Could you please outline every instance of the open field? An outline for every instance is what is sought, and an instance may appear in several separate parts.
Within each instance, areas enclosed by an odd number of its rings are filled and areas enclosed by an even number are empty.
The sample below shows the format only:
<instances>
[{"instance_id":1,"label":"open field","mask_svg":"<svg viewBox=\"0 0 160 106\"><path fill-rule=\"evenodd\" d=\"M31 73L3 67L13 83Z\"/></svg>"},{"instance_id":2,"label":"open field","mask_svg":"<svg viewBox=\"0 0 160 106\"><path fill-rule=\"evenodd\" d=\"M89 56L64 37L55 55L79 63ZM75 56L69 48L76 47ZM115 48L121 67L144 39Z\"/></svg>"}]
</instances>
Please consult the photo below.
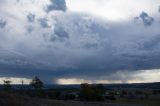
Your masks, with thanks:
<instances>
[{"instance_id":1,"label":"open field","mask_svg":"<svg viewBox=\"0 0 160 106\"><path fill-rule=\"evenodd\" d=\"M143 85L144 87L140 86L142 87L137 88L132 85L127 85L126 84L124 88L118 89L114 89L119 87L116 86L124 86L122 85L112 85L116 87L112 87L111 86L109 90L107 86L106 88L102 85L92 85L84 84L83 86L79 87L67 86L63 86L55 88L42 89L38 89L26 88L31 86L28 86L30 85L21 87L23 86L22 85L16 86L11 86L3 85L1 86L0 95L0 106L160 106L160 92L159 88L151 89L144 89L150 87L150 85L142 84L138 84L138 86ZM157 84L159 85L159 83L154 84L156 83L151 84L156 86L157 88ZM128 88L125 87L127 86L132 86ZM135 86L137 86L136 83ZM10 89L5 89L8 88Z\"/></svg>"},{"instance_id":2,"label":"open field","mask_svg":"<svg viewBox=\"0 0 160 106\"><path fill-rule=\"evenodd\" d=\"M123 100L116 101L114 103L105 103L105 102L79 102L79 101L64 101L64 100L38 99L38 98L30 98L31 97L25 96L25 95L18 95L18 94L9 94L9 93L2 93L2 92L0 93L0 106L159 106L159 102L158 101L152 101L152 102L146 101L144 100L144 101L140 101L138 102L138 101L123 101ZM127 104L139 104L139 105L127 105ZM140 105L140 104L144 104L144 105ZM145 104L148 104L148 105L145 105ZM119 104L122 104L122 105ZM154 103L155 102L155 103Z\"/></svg>"},{"instance_id":3,"label":"open field","mask_svg":"<svg viewBox=\"0 0 160 106\"><path fill-rule=\"evenodd\" d=\"M133 104L147 106L160 106L160 99L142 99L144 100L138 99L129 100L125 99L119 99L115 101L112 101L112 103L126 104Z\"/></svg>"}]
</instances>

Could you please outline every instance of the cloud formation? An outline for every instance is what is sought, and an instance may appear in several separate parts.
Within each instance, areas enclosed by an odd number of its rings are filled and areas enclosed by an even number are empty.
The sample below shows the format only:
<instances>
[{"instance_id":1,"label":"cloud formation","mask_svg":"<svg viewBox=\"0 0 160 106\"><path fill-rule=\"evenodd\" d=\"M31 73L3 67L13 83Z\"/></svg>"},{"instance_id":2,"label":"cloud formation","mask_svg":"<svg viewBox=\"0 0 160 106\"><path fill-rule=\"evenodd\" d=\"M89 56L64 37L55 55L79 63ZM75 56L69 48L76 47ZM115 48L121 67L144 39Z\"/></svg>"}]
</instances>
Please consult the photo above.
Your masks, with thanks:
<instances>
[{"instance_id":1,"label":"cloud formation","mask_svg":"<svg viewBox=\"0 0 160 106\"><path fill-rule=\"evenodd\" d=\"M144 25L147 26L151 26L153 24L154 20L154 18L149 16L146 12L142 12L139 17L140 18L142 19Z\"/></svg>"},{"instance_id":2,"label":"cloud formation","mask_svg":"<svg viewBox=\"0 0 160 106\"><path fill-rule=\"evenodd\" d=\"M29 21L30 22L34 22L35 20L35 15L30 13L27 15L28 22Z\"/></svg>"},{"instance_id":3,"label":"cloud formation","mask_svg":"<svg viewBox=\"0 0 160 106\"><path fill-rule=\"evenodd\" d=\"M4 28L6 25L7 24L6 21L0 18L0 28Z\"/></svg>"},{"instance_id":4,"label":"cloud formation","mask_svg":"<svg viewBox=\"0 0 160 106\"><path fill-rule=\"evenodd\" d=\"M50 0L51 4L48 5L46 11L49 12L57 10L64 11L66 11L67 7L66 6L66 1L64 0Z\"/></svg>"},{"instance_id":5,"label":"cloud formation","mask_svg":"<svg viewBox=\"0 0 160 106\"><path fill-rule=\"evenodd\" d=\"M160 23L156 21L158 20L158 15L152 14L150 16L146 10L140 10L132 17L126 20L121 20L114 22L91 15L74 12L67 10L65 0L43 0L40 2L37 0L32 1L20 0L19 1L15 0L11 1L8 0L4 1L0 1L0 11L3 18L0 21L0 26L2 26L0 30L0 69L1 69L0 73L2 76L21 77L31 78L36 75L42 77L45 82L55 82L59 79L73 78L77 81L75 78L79 79L93 80L112 80L110 81L118 80L124 82L124 80L130 80L132 73L139 72L142 70L160 69L160 42L159 44L160 33L159 29ZM126 78L122 77L126 72L131 74L127 74ZM5 8L10 5L10 10ZM24 8L24 6L31 7L29 8ZM135 21L135 16L138 16ZM118 74L114 73L121 73L122 75Z\"/></svg>"},{"instance_id":6,"label":"cloud formation","mask_svg":"<svg viewBox=\"0 0 160 106\"><path fill-rule=\"evenodd\" d=\"M157 14L157 12L159 4L159 0L141 0L137 1L133 0L114 0L107 0L109 1L103 0L87 0L84 2L81 0L73 0L75 1L70 0L66 0L66 2L68 6L68 10L70 10L75 12L86 13L90 14L95 15L98 17L101 17L109 20L110 21L114 21L127 20L131 18L139 15L141 13L139 12L146 11L149 15ZM89 7L88 5L89 3Z\"/></svg>"}]
</instances>

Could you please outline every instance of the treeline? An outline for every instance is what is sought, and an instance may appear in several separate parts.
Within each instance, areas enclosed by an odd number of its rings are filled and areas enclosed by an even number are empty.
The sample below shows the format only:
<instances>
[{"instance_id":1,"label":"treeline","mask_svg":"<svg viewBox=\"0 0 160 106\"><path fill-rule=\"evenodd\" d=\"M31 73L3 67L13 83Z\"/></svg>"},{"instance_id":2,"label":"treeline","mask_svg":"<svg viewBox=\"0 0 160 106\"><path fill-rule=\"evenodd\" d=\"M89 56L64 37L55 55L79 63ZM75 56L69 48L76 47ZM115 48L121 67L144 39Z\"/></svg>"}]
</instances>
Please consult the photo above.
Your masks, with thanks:
<instances>
[{"instance_id":1,"label":"treeline","mask_svg":"<svg viewBox=\"0 0 160 106\"><path fill-rule=\"evenodd\" d=\"M26 90L22 89L14 92L18 93L22 93L27 95L31 97L46 98L54 99L69 100L73 100L90 101L104 101L105 99L105 95L104 97L105 91L105 89L103 85L101 84L97 84L93 85L85 83L81 84L80 87L81 88L74 89L70 88L66 89L60 89L62 88L56 89L44 89L44 85L43 81L41 81L39 77L35 76L30 83L30 85L32 89L28 89ZM3 91L11 92L12 90L11 81L7 80L8 81L4 81ZM22 82L22 87L23 85L23 80Z\"/></svg>"},{"instance_id":2,"label":"treeline","mask_svg":"<svg viewBox=\"0 0 160 106\"><path fill-rule=\"evenodd\" d=\"M32 88L35 89L42 89L44 85L44 84L40 79L39 77L35 76L30 83L30 86L34 87ZM6 91L11 91L12 90L12 86L11 85L12 81L10 80L3 80L4 84L3 85L3 90ZM24 83L22 79L22 85L21 85L23 89L23 84L24 86L23 82Z\"/></svg>"}]
</instances>

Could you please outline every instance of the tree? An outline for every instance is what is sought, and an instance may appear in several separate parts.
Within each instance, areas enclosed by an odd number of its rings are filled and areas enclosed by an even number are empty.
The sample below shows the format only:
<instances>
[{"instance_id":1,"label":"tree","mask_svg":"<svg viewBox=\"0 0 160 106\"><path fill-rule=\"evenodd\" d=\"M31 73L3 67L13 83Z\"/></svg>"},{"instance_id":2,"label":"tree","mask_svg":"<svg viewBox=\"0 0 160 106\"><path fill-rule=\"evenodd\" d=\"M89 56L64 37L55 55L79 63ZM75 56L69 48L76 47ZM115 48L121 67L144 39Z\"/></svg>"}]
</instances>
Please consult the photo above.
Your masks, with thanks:
<instances>
[{"instance_id":1,"label":"tree","mask_svg":"<svg viewBox=\"0 0 160 106\"><path fill-rule=\"evenodd\" d=\"M96 87L99 93L102 95L105 93L105 89L103 85L104 84L99 84L97 85L96 86Z\"/></svg>"},{"instance_id":2,"label":"tree","mask_svg":"<svg viewBox=\"0 0 160 106\"><path fill-rule=\"evenodd\" d=\"M32 80L30 84L32 86L36 89L41 89L43 87L43 83L36 75Z\"/></svg>"},{"instance_id":3,"label":"tree","mask_svg":"<svg viewBox=\"0 0 160 106\"><path fill-rule=\"evenodd\" d=\"M4 84L4 88L2 88L6 91L10 91L11 89L11 82L13 81L7 80L3 80Z\"/></svg>"},{"instance_id":4,"label":"tree","mask_svg":"<svg viewBox=\"0 0 160 106\"><path fill-rule=\"evenodd\" d=\"M96 85L90 85L86 83L82 84L81 83L80 92L80 97L82 100L93 101L102 101L103 99L104 88L102 84Z\"/></svg>"}]
</instances>

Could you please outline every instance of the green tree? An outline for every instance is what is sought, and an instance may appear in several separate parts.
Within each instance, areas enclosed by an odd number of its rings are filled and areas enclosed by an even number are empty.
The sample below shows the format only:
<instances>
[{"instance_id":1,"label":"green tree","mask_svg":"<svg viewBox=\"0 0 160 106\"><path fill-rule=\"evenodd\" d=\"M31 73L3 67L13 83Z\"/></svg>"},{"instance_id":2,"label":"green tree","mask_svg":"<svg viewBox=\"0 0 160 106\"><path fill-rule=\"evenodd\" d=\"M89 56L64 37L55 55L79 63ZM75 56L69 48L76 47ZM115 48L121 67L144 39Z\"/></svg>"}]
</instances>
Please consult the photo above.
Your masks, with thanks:
<instances>
[{"instance_id":1,"label":"green tree","mask_svg":"<svg viewBox=\"0 0 160 106\"><path fill-rule=\"evenodd\" d=\"M11 82L13 81L7 80L3 80L4 84L4 88L2 88L6 91L11 91L12 86L11 88Z\"/></svg>"},{"instance_id":2,"label":"green tree","mask_svg":"<svg viewBox=\"0 0 160 106\"><path fill-rule=\"evenodd\" d=\"M103 99L104 88L102 84L96 85L90 85L86 83L82 84L81 83L80 93L80 97L82 100L93 101L102 101Z\"/></svg>"},{"instance_id":3,"label":"green tree","mask_svg":"<svg viewBox=\"0 0 160 106\"><path fill-rule=\"evenodd\" d=\"M36 75L32 80L30 84L32 86L36 89L41 89L43 87L43 83Z\"/></svg>"}]
</instances>

